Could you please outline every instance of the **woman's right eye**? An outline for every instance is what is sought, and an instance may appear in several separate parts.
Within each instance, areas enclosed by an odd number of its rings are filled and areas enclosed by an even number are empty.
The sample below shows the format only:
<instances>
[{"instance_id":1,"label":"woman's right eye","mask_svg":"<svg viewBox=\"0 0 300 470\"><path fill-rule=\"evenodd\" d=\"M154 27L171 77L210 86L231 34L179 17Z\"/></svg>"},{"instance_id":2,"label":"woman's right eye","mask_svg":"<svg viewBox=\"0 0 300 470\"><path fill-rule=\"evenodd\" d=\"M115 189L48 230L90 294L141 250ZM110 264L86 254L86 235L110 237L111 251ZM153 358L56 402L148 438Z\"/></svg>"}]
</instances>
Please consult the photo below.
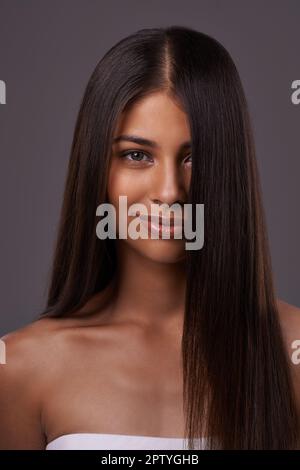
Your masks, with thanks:
<instances>
[{"instance_id":1,"label":"woman's right eye","mask_svg":"<svg viewBox=\"0 0 300 470\"><path fill-rule=\"evenodd\" d=\"M124 152L120 155L121 157L122 158L127 159L130 161L136 162L145 161L151 161L150 157L143 152L141 151L126 151L128 152ZM146 157L147 160L143 160L143 157ZM133 158L129 158L130 155Z\"/></svg>"}]
</instances>

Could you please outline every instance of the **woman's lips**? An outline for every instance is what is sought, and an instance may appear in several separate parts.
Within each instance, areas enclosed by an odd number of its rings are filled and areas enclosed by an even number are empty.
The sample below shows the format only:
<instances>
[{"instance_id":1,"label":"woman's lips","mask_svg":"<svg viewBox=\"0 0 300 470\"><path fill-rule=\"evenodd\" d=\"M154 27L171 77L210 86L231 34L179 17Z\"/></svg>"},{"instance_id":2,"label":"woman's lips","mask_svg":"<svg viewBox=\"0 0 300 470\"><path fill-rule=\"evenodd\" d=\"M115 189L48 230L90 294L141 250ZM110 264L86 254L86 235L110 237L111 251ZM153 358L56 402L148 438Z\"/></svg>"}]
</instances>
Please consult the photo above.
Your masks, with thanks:
<instances>
[{"instance_id":1,"label":"woman's lips","mask_svg":"<svg viewBox=\"0 0 300 470\"><path fill-rule=\"evenodd\" d=\"M163 233L172 237L176 234L182 234L183 226L183 218L178 218L170 217L170 218L154 216L140 215L139 217L142 223L147 226L149 232L155 234L162 235Z\"/></svg>"},{"instance_id":2,"label":"woman's lips","mask_svg":"<svg viewBox=\"0 0 300 470\"><path fill-rule=\"evenodd\" d=\"M162 224L163 225L178 226L182 226L183 222L183 218L165 217L153 215L139 215L140 219L143 220L152 222L156 225Z\"/></svg>"}]
</instances>

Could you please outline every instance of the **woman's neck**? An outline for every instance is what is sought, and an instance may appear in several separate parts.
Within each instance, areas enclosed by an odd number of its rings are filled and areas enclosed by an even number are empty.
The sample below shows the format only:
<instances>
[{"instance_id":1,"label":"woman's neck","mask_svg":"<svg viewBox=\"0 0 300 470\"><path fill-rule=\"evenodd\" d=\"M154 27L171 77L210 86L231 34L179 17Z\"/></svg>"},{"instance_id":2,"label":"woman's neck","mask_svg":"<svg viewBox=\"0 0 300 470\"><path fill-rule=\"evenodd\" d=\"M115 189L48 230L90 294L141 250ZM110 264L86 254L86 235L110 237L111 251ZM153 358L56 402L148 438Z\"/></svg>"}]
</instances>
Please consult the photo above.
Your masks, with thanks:
<instances>
[{"instance_id":1,"label":"woman's neck","mask_svg":"<svg viewBox=\"0 0 300 470\"><path fill-rule=\"evenodd\" d=\"M114 290L113 309L114 315L124 319L140 322L146 325L162 324L172 322L183 317L184 312L186 281L185 259L176 263L163 263L154 261L143 256L133 250L123 250L118 257L118 266L116 276L114 282Z\"/></svg>"}]
</instances>

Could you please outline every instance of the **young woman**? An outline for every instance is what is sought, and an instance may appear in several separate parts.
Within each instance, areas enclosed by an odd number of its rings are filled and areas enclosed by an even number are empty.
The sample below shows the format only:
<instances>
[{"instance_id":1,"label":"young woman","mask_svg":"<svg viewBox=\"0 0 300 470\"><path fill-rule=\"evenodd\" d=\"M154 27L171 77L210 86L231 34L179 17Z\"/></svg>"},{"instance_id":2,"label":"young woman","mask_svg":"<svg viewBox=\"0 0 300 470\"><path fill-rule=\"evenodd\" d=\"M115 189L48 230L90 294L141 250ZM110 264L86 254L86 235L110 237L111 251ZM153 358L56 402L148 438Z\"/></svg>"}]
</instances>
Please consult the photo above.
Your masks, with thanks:
<instances>
[{"instance_id":1,"label":"young woman","mask_svg":"<svg viewBox=\"0 0 300 470\"><path fill-rule=\"evenodd\" d=\"M5 336L7 363L1 366L0 408L0 447L4 449L180 449L187 444L190 448L253 449L294 449L299 447L300 369L291 359L293 341L300 338L300 309L275 298L267 235L249 113L239 75L229 53L213 38L185 27L173 26L166 28L143 29L120 41L100 61L88 82L76 123L55 254L47 308L34 322ZM121 238L100 239L97 235L97 206L108 202L120 213L119 195L127 196L128 205L139 203L145 207L169 205L205 204L204 246L197 250L187 250L183 239ZM121 227L117 216L117 235Z\"/></svg>"}]
</instances>

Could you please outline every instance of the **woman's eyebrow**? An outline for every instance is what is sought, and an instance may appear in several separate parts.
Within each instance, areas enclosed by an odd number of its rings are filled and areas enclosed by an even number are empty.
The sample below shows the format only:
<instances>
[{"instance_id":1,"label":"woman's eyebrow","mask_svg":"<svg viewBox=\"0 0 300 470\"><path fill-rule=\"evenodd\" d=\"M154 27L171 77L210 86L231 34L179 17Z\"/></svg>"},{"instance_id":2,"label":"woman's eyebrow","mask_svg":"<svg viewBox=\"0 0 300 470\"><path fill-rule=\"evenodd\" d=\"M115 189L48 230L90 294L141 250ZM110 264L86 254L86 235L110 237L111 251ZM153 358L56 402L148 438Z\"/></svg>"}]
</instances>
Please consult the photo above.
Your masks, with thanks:
<instances>
[{"instance_id":1,"label":"woman's eyebrow","mask_svg":"<svg viewBox=\"0 0 300 470\"><path fill-rule=\"evenodd\" d=\"M128 141L136 143L136 144L148 146L154 148L159 148L159 145L155 141L134 135L127 134L123 134L113 139L113 143L116 143L122 141ZM191 143L190 141L186 141L181 144L180 148L183 149L189 148L191 147Z\"/></svg>"}]
</instances>

